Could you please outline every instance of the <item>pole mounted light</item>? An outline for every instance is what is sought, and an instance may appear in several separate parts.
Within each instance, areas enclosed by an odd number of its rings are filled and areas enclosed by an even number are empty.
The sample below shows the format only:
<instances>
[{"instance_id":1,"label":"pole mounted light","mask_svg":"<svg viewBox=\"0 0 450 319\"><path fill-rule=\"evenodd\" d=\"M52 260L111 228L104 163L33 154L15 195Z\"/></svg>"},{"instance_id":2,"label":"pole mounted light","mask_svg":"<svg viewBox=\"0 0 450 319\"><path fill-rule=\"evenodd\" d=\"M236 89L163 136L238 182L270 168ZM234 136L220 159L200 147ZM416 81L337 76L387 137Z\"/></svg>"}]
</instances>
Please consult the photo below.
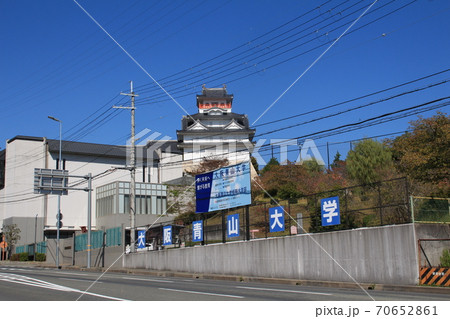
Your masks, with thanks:
<instances>
[{"instance_id":1,"label":"pole mounted light","mask_svg":"<svg viewBox=\"0 0 450 319\"><path fill-rule=\"evenodd\" d=\"M56 224L57 228L57 232L56 253L56 266L58 270L60 268L59 263L59 252L60 232L61 200L61 196L59 193L58 197L57 218L57 222ZM48 116L48 118L54 121L59 122L59 153L58 164L59 162L58 168L62 170L62 121L54 117L50 116Z\"/></svg>"}]
</instances>

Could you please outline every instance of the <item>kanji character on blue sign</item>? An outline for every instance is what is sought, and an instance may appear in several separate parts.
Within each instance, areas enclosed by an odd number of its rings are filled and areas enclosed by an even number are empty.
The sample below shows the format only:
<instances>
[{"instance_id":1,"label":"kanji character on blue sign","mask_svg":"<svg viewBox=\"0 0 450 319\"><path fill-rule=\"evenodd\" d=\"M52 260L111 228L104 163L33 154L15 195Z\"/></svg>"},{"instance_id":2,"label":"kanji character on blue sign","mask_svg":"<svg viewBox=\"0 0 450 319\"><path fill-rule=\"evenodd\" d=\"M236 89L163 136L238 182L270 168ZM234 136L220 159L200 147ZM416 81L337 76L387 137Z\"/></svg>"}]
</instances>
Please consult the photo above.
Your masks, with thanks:
<instances>
[{"instance_id":1,"label":"kanji character on blue sign","mask_svg":"<svg viewBox=\"0 0 450 319\"><path fill-rule=\"evenodd\" d=\"M192 240L195 242L203 241L203 221L199 220L201 221L194 221L192 224Z\"/></svg>"},{"instance_id":2,"label":"kanji character on blue sign","mask_svg":"<svg viewBox=\"0 0 450 319\"><path fill-rule=\"evenodd\" d=\"M321 199L321 208L322 226L340 225L340 221L339 197L332 197L330 198Z\"/></svg>"},{"instance_id":3,"label":"kanji character on blue sign","mask_svg":"<svg viewBox=\"0 0 450 319\"><path fill-rule=\"evenodd\" d=\"M269 220L270 232L276 232L283 231L285 230L284 219L284 208L283 206L279 206L277 207L269 208Z\"/></svg>"},{"instance_id":4,"label":"kanji character on blue sign","mask_svg":"<svg viewBox=\"0 0 450 319\"><path fill-rule=\"evenodd\" d=\"M138 231L138 240L137 247L138 249L145 248L146 246L145 239L145 235L146 231L144 230L140 230L142 231Z\"/></svg>"},{"instance_id":5,"label":"kanji character on blue sign","mask_svg":"<svg viewBox=\"0 0 450 319\"><path fill-rule=\"evenodd\" d=\"M163 245L171 245L172 243L172 226L167 226L163 227Z\"/></svg>"},{"instance_id":6,"label":"kanji character on blue sign","mask_svg":"<svg viewBox=\"0 0 450 319\"><path fill-rule=\"evenodd\" d=\"M237 237L240 235L239 220L239 214L234 214L232 215L228 215L227 218L227 236L230 237Z\"/></svg>"}]
</instances>

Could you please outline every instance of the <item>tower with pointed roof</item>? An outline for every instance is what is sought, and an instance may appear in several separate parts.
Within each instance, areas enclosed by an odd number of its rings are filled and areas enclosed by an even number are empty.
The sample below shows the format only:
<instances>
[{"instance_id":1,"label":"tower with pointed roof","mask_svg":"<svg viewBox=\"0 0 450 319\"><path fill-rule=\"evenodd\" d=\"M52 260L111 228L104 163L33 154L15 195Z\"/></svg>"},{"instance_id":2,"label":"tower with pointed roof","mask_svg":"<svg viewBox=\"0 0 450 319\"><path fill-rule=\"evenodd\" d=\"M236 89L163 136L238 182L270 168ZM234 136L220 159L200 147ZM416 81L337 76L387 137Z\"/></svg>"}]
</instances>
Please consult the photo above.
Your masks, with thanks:
<instances>
[{"instance_id":1,"label":"tower with pointed roof","mask_svg":"<svg viewBox=\"0 0 450 319\"><path fill-rule=\"evenodd\" d=\"M252 141L255 133L255 129L250 129L247 115L234 113L232 111L233 95L228 93L225 85L221 88L207 88L203 86L201 95L197 95L197 102L198 114L182 116L182 130L177 130L178 148L183 149L183 159L187 166L194 165L204 158L227 158L230 164L237 163L250 160L250 153L253 147Z\"/></svg>"}]
</instances>

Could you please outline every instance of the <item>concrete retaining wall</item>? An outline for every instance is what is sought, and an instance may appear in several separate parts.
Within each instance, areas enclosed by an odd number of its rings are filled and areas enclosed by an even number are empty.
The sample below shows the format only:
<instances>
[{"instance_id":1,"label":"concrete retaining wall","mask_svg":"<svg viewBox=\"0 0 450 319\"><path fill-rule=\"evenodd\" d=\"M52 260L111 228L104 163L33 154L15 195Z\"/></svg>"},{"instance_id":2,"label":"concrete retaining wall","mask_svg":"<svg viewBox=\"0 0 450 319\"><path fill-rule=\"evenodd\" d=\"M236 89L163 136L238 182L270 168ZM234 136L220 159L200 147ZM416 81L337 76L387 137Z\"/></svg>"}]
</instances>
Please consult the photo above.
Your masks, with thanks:
<instances>
[{"instance_id":1,"label":"concrete retaining wall","mask_svg":"<svg viewBox=\"0 0 450 319\"><path fill-rule=\"evenodd\" d=\"M116 246L112 247L105 247L104 252L102 248L91 250L91 267L110 267L119 257L119 260L110 268L122 268L122 261L120 257L124 251L123 246ZM60 265L70 266L72 265L86 267L87 265L87 251L74 252L74 238L60 239L60 252L59 259ZM56 239L49 239L47 242L47 246L46 263L53 265L56 263Z\"/></svg>"},{"instance_id":2,"label":"concrete retaining wall","mask_svg":"<svg viewBox=\"0 0 450 319\"><path fill-rule=\"evenodd\" d=\"M368 283L403 284L418 284L418 264L412 224L398 225L335 232L256 240L245 242L232 242L228 243L158 251L152 251L126 255L124 259L124 267L185 272L214 274L309 280L351 282L353 277L357 282Z\"/></svg>"},{"instance_id":3,"label":"concrete retaining wall","mask_svg":"<svg viewBox=\"0 0 450 319\"><path fill-rule=\"evenodd\" d=\"M93 249L91 252L91 267L105 267L118 268L122 268L122 259L118 258L123 254L123 246L117 246L113 247L105 247L105 250L103 254L103 249ZM87 263L87 251L75 252L75 265L77 266L86 267ZM103 256L105 260L103 262Z\"/></svg>"}]
</instances>

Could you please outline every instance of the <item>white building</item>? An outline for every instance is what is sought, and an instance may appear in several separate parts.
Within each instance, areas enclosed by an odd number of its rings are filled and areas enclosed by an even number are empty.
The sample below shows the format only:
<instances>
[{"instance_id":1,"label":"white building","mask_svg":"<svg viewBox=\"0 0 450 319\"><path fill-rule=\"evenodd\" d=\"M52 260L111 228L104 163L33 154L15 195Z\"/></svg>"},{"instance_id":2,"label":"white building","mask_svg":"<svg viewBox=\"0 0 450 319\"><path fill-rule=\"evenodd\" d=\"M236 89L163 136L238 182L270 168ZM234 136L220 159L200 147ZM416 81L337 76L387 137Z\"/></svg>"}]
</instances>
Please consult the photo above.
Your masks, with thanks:
<instances>
[{"instance_id":1,"label":"white building","mask_svg":"<svg viewBox=\"0 0 450 319\"><path fill-rule=\"evenodd\" d=\"M96 192L103 186L118 183L117 191L123 195L116 197L122 199L121 203L124 207L123 193L130 191L125 189L130 180L130 172L126 168L128 150L126 146L108 145L66 141L62 141L62 161L58 161L59 151L59 140L51 140L44 137L17 136L7 141L6 149L1 152L4 157L3 165L0 169L0 176L4 176L0 193L0 226L14 223L19 224L21 231L21 241L17 244L30 243L29 238L23 235L30 231L30 225L34 224L37 215L38 228L44 232L38 231L37 241L43 240L43 236L48 237L55 237L56 231L57 195L45 195L35 194L33 185L35 168L57 169L61 168L69 171L69 175L85 176L90 173L94 176L92 185L94 190L92 197L92 219L91 223L93 228L129 225L129 211L123 207L119 207L119 203L110 207L107 213L103 207L101 216L98 210L102 205L96 202L96 198L105 194ZM136 152L141 154L136 172L136 179L137 185L148 185L149 193L144 192L145 201L151 200L154 192L154 205L149 201L150 208L137 211L137 225L144 225L152 222L161 214L166 206L166 187L159 183L164 183L171 179L179 177L180 173L173 170L161 174L159 168L160 157L147 157L147 152ZM88 192L81 190L69 190L67 195L61 195L61 210L63 217L63 226L60 234L62 238L67 237L87 226ZM181 154L177 154L176 141L167 141L159 152L162 158L167 156L175 159L181 159ZM83 178L69 178L69 186L80 188L87 188L87 180ZM176 152L168 155L171 150ZM156 205L157 200L160 204ZM111 187L111 196L113 191Z\"/></svg>"},{"instance_id":2,"label":"white building","mask_svg":"<svg viewBox=\"0 0 450 319\"><path fill-rule=\"evenodd\" d=\"M204 158L225 158L229 160L230 165L241 162L250 161L250 154L253 148L252 140L256 130L249 128L249 122L246 114L237 114L232 112L233 95L227 93L225 85L223 88L202 88L202 95L197 95L197 100L198 114L182 116L182 129L177 131L178 147L183 150L183 161L185 169L197 164Z\"/></svg>"}]
</instances>

